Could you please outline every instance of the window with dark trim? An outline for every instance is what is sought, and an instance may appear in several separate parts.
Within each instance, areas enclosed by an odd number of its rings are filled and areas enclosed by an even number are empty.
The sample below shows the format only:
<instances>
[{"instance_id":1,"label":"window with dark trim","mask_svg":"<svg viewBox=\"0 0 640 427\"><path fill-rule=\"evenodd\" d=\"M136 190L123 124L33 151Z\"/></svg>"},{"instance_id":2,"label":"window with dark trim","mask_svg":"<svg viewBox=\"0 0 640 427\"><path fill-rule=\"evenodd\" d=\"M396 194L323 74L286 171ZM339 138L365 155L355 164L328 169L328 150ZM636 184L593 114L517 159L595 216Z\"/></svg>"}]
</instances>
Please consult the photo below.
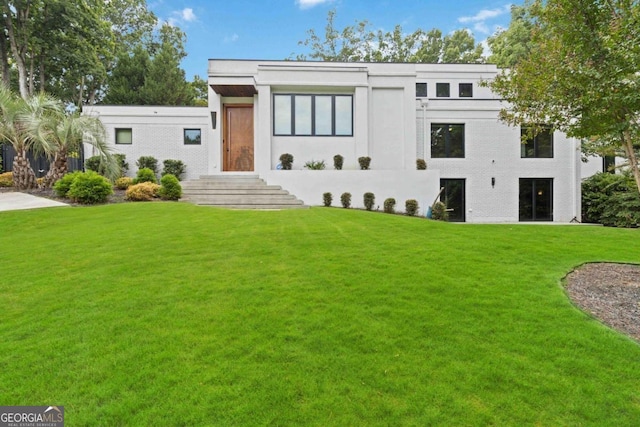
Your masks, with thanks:
<instances>
[{"instance_id":1,"label":"window with dark trim","mask_svg":"<svg viewBox=\"0 0 640 427\"><path fill-rule=\"evenodd\" d=\"M273 136L353 136L353 95L298 94L273 94Z\"/></svg>"},{"instance_id":2,"label":"window with dark trim","mask_svg":"<svg viewBox=\"0 0 640 427\"><path fill-rule=\"evenodd\" d=\"M450 97L450 84L448 83L436 83L436 97Z\"/></svg>"},{"instance_id":3,"label":"window with dark trim","mask_svg":"<svg viewBox=\"0 0 640 427\"><path fill-rule=\"evenodd\" d=\"M604 173L608 173L615 174L615 167L616 165L615 160L615 156L606 155L602 157L603 161L603 171Z\"/></svg>"},{"instance_id":4,"label":"window with dark trim","mask_svg":"<svg viewBox=\"0 0 640 427\"><path fill-rule=\"evenodd\" d=\"M130 128L116 128L115 131L115 143L118 144L122 144L131 145L132 143L132 129Z\"/></svg>"},{"instance_id":5,"label":"window with dark trim","mask_svg":"<svg viewBox=\"0 0 640 427\"><path fill-rule=\"evenodd\" d=\"M541 130L534 136L531 135L531 129L527 127L521 127L521 137L522 141L521 148L521 158L553 158L554 154L553 151L553 133L552 128L546 127Z\"/></svg>"},{"instance_id":6,"label":"window with dark trim","mask_svg":"<svg viewBox=\"0 0 640 427\"><path fill-rule=\"evenodd\" d=\"M184 129L183 140L185 145L201 145L201 129Z\"/></svg>"},{"instance_id":7,"label":"window with dark trim","mask_svg":"<svg viewBox=\"0 0 640 427\"><path fill-rule=\"evenodd\" d=\"M427 97L427 83L418 82L417 84L416 82L416 97L418 98Z\"/></svg>"},{"instance_id":8,"label":"window with dark trim","mask_svg":"<svg viewBox=\"0 0 640 427\"><path fill-rule=\"evenodd\" d=\"M473 97L473 84L471 83L460 83L459 86L459 97L463 98L464 97Z\"/></svg>"},{"instance_id":9,"label":"window with dark trim","mask_svg":"<svg viewBox=\"0 0 640 427\"><path fill-rule=\"evenodd\" d=\"M431 158L465 158L465 124L437 124L435 123L431 125Z\"/></svg>"},{"instance_id":10,"label":"window with dark trim","mask_svg":"<svg viewBox=\"0 0 640 427\"><path fill-rule=\"evenodd\" d=\"M553 221L553 178L519 178L519 221Z\"/></svg>"}]
</instances>

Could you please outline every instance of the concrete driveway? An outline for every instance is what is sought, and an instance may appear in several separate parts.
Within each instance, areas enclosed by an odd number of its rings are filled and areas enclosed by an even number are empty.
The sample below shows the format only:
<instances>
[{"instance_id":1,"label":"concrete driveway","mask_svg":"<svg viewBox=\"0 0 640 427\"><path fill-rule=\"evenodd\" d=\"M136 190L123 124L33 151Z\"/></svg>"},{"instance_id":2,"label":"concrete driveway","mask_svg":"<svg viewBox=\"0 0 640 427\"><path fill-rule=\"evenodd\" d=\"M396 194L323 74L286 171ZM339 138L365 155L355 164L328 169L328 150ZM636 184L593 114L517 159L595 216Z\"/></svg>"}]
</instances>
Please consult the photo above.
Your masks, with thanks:
<instances>
[{"instance_id":1,"label":"concrete driveway","mask_svg":"<svg viewBox=\"0 0 640 427\"><path fill-rule=\"evenodd\" d=\"M68 204L24 193L16 192L0 192L0 211L20 210L41 208L50 207L68 206Z\"/></svg>"}]
</instances>

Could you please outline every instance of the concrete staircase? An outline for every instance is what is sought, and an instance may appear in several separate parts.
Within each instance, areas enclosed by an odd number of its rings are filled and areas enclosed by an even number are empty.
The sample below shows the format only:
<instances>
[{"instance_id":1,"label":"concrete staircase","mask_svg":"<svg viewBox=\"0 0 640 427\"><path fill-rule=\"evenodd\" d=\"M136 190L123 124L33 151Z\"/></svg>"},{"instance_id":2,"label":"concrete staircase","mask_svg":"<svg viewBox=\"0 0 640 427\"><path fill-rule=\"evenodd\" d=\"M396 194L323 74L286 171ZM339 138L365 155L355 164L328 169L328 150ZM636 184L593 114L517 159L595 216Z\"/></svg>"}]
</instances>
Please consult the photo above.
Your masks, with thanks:
<instances>
[{"instance_id":1,"label":"concrete staircase","mask_svg":"<svg viewBox=\"0 0 640 427\"><path fill-rule=\"evenodd\" d=\"M203 205L221 207L232 209L258 209L271 210L301 208L308 208L303 202L278 186L269 185L256 174L226 174L220 175L201 176L200 179L181 182L183 193L182 200L188 201L198 205Z\"/></svg>"}]
</instances>

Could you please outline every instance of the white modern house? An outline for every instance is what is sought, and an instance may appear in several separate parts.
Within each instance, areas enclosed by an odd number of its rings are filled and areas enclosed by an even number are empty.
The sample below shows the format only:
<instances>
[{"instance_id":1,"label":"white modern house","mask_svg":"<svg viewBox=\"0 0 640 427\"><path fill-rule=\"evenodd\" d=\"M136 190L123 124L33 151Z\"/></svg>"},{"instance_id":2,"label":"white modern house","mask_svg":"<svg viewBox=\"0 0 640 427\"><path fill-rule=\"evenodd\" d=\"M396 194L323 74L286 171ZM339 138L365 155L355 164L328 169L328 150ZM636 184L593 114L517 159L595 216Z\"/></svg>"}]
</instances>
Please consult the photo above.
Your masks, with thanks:
<instances>
[{"instance_id":1,"label":"white modern house","mask_svg":"<svg viewBox=\"0 0 640 427\"><path fill-rule=\"evenodd\" d=\"M558 132L545 132L521 144L522 129L507 126L497 119L503 103L481 81L491 80L499 71L494 65L479 64L340 63L212 59L208 68L209 98L208 107L97 106L85 108L85 114L98 115L106 127L115 151L125 155L131 165L141 156L153 156L160 160L179 159L187 165L187 180L217 176L256 175L270 185L280 186L308 205L322 205L322 193L332 192L336 207L343 192L351 193L353 207L362 207L364 192L374 192L378 206L388 197L396 198L398 210L403 211L405 199L417 199L422 215L439 195L449 208L451 220L472 222L569 221L580 217L580 182L583 175L579 142ZM294 156L293 170L281 170L279 158L285 152ZM303 166L309 161L325 161L326 170L309 170ZM371 157L371 170L359 170L358 157ZM338 154L344 157L343 170L334 170L333 157ZM426 160L427 170L416 170L416 159Z\"/></svg>"}]
</instances>

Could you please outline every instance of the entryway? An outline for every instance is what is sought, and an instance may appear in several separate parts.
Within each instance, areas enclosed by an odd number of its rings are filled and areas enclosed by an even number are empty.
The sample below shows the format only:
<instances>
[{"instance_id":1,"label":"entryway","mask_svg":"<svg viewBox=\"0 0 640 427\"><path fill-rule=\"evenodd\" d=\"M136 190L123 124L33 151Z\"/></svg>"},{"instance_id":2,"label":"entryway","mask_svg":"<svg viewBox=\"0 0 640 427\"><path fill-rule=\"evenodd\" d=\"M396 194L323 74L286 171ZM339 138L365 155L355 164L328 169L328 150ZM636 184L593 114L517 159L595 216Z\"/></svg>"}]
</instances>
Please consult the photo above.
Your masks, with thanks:
<instances>
[{"instance_id":1,"label":"entryway","mask_svg":"<svg viewBox=\"0 0 640 427\"><path fill-rule=\"evenodd\" d=\"M465 213L465 179L440 179L440 187L444 189L439 199L446 205L448 212L448 220L451 222L465 222L466 218Z\"/></svg>"},{"instance_id":2,"label":"entryway","mask_svg":"<svg viewBox=\"0 0 640 427\"><path fill-rule=\"evenodd\" d=\"M223 140L222 148L223 150L223 160L222 171L254 171L254 135L253 104L224 105Z\"/></svg>"}]
</instances>

